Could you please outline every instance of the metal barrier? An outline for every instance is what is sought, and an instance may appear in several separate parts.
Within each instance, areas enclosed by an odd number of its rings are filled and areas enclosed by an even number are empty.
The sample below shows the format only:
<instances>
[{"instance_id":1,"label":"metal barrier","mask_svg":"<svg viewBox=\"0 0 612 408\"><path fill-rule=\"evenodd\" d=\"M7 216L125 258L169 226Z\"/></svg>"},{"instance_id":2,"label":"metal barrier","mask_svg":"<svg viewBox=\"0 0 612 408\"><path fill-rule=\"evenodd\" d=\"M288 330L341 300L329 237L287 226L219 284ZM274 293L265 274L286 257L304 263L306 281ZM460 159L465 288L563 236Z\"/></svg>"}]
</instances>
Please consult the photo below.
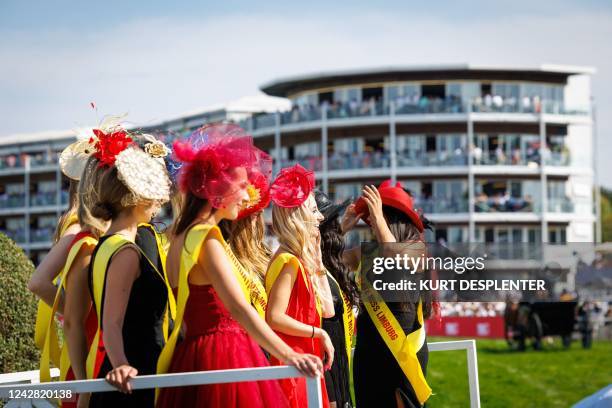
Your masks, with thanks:
<instances>
[{"instance_id":1,"label":"metal barrier","mask_svg":"<svg viewBox=\"0 0 612 408\"><path fill-rule=\"evenodd\" d=\"M236 382L268 380L303 377L295 367L282 366L280 367L268 367L167 374L137 376L130 381L133 389L147 389ZM69 390L74 393L105 392L117 390L103 379L60 382L39 383L37 370L27 372L0 374L0 398L10 398L10 392L30 390L51 391ZM429 352L441 351L466 350L467 354L468 376L471 408L480 408L480 399L476 347L475 339L428 343ZM320 382L318 378L306 377L308 408L319 408L323 406ZM17 407L55 407L46 400L25 399L14 399L7 403L6 408ZM57 378L60 370L52 369L52 377Z\"/></svg>"}]
</instances>

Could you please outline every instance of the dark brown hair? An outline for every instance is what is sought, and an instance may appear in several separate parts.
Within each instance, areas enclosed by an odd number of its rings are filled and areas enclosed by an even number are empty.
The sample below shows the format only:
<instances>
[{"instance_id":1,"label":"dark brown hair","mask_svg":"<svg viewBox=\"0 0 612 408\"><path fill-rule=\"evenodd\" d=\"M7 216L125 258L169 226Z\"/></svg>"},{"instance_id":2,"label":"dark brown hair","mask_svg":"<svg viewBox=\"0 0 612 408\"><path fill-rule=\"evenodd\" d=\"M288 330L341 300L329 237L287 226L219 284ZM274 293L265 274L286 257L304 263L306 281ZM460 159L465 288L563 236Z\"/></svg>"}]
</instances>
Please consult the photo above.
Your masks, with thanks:
<instances>
[{"instance_id":1,"label":"dark brown hair","mask_svg":"<svg viewBox=\"0 0 612 408\"><path fill-rule=\"evenodd\" d=\"M421 233L410 218L403 212L395 208L389 206L383 205L383 214L390 231L398 242L411 242L420 241L425 242L424 233ZM432 311L432 299L431 292L428 291L421 294L421 298L423 302L423 312L424 318L430 318ZM426 229L431 229L433 224L423 216L420 217ZM403 303L400 308L405 311L416 306L414 303ZM430 271L425 271L425 273L430 273Z\"/></svg>"},{"instance_id":2,"label":"dark brown hair","mask_svg":"<svg viewBox=\"0 0 612 408\"><path fill-rule=\"evenodd\" d=\"M323 264L338 283L338 284L347 297L351 305L357 304L358 300L358 290L356 284L349 276L349 269L343 262L342 257L345 247L345 243L342 235L338 216L323 223L319 227L321 235L321 251Z\"/></svg>"},{"instance_id":3,"label":"dark brown hair","mask_svg":"<svg viewBox=\"0 0 612 408\"><path fill-rule=\"evenodd\" d=\"M173 233L175 236L180 234L187 230L192 223L196 220L202 208L206 205L208 201L198 197L187 191L184 196L180 213L173 226Z\"/></svg>"}]
</instances>

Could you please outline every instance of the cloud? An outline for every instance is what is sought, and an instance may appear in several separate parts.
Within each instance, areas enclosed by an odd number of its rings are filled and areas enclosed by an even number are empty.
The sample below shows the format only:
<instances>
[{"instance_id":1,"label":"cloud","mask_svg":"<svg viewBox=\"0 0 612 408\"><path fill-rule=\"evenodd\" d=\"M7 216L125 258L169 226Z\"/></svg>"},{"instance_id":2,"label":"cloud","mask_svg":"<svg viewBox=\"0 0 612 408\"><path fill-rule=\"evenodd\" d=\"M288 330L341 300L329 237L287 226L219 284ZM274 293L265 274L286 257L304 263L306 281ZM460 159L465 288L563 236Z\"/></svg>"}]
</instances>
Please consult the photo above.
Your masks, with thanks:
<instances>
[{"instance_id":1,"label":"cloud","mask_svg":"<svg viewBox=\"0 0 612 408\"><path fill-rule=\"evenodd\" d=\"M235 14L212 18L167 18L135 19L94 32L66 28L32 32L11 31L0 38L0 108L5 118L0 128L0 134L71 127L75 124L87 124L96 120L87 105L93 99L104 113L130 112L130 119L137 123L147 123L198 107L226 101L255 93L260 84L280 76L344 68L458 62L522 65L553 63L596 66L599 72L592 80L599 111L599 122L602 151L612 151L612 142L602 137L612 130L612 53L608 39L612 37L611 12L569 11L554 16L518 14L461 21L419 13L400 13L390 11L316 16L253 14ZM612 185L612 167L605 167L605 184Z\"/></svg>"}]
</instances>

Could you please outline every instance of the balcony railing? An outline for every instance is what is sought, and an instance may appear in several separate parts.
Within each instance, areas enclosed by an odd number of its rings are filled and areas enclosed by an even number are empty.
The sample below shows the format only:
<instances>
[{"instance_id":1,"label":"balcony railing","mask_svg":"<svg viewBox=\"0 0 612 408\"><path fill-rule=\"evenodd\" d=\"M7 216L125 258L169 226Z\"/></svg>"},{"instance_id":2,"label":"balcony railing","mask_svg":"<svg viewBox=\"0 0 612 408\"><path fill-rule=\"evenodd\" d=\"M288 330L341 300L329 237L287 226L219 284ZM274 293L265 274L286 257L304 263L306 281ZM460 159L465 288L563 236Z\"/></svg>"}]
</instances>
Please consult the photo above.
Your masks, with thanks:
<instances>
[{"instance_id":1,"label":"balcony railing","mask_svg":"<svg viewBox=\"0 0 612 408\"><path fill-rule=\"evenodd\" d=\"M463 199L440 197L436 197L434 198L417 198L415 201L415 208L422 209L425 214L468 213L468 204L467 200Z\"/></svg>"},{"instance_id":2,"label":"balcony railing","mask_svg":"<svg viewBox=\"0 0 612 408\"><path fill-rule=\"evenodd\" d=\"M4 194L0 196L0 208L4 209L13 208L21 208L25 206L25 194Z\"/></svg>"},{"instance_id":3,"label":"balcony railing","mask_svg":"<svg viewBox=\"0 0 612 408\"><path fill-rule=\"evenodd\" d=\"M51 206L56 205L57 201L57 192L37 192L39 193L34 193L30 195L30 206L34 207L39 206Z\"/></svg>"},{"instance_id":4,"label":"balcony railing","mask_svg":"<svg viewBox=\"0 0 612 408\"><path fill-rule=\"evenodd\" d=\"M445 99L421 97L418 101L405 101L400 99L395 101L395 115L435 114L456 114L467 113L469 104L473 113L513 113L536 114L542 113L553 114L582 115L587 114L588 110L566 109L562 102L554 101L540 101L534 99L518 101L512 98L480 98L470 104L451 97ZM287 125L321 120L323 116L323 109L327 110L327 116L328 120L367 117L389 116L391 110L388 102L370 100L359 102L343 102L317 106L310 105L300 106L294 106L290 111L280 112L280 125ZM246 129L255 130L276 127L275 113L256 116L239 124Z\"/></svg>"},{"instance_id":5,"label":"balcony railing","mask_svg":"<svg viewBox=\"0 0 612 408\"><path fill-rule=\"evenodd\" d=\"M25 229L20 229L18 230L6 230L0 231L0 232L4 233L7 237L14 241L15 243L22 244L26 242L25 233L26 233Z\"/></svg>"},{"instance_id":6,"label":"balcony railing","mask_svg":"<svg viewBox=\"0 0 612 408\"><path fill-rule=\"evenodd\" d=\"M499 196L493 197L477 196L475 199L474 211L481 213L506 212L539 212L539 206L534 204L533 200L529 197L513 197Z\"/></svg>"},{"instance_id":7,"label":"balcony railing","mask_svg":"<svg viewBox=\"0 0 612 408\"><path fill-rule=\"evenodd\" d=\"M51 242L54 232L54 228L50 227L44 227L42 228L30 229L30 242L36 243L47 242Z\"/></svg>"},{"instance_id":8,"label":"balcony railing","mask_svg":"<svg viewBox=\"0 0 612 408\"><path fill-rule=\"evenodd\" d=\"M35 156L30 156L30 166L33 167L40 167L54 165L58 164L58 159L57 154L53 154L49 155Z\"/></svg>"},{"instance_id":9,"label":"balcony railing","mask_svg":"<svg viewBox=\"0 0 612 408\"><path fill-rule=\"evenodd\" d=\"M309 157L305 157L293 160L282 160L281 167L288 167L296 164L300 164L303 167L309 170L316 171L322 171L322 162L321 157L311 156Z\"/></svg>"},{"instance_id":10,"label":"balcony railing","mask_svg":"<svg viewBox=\"0 0 612 408\"><path fill-rule=\"evenodd\" d=\"M574 213L574 203L568 198L548 198L548 211L554 213Z\"/></svg>"},{"instance_id":11,"label":"balcony railing","mask_svg":"<svg viewBox=\"0 0 612 408\"><path fill-rule=\"evenodd\" d=\"M462 150L460 149L455 152L445 152L441 153L437 152L398 152L397 159L397 167L403 167L435 166L458 166L467 165L467 154Z\"/></svg>"},{"instance_id":12,"label":"balcony railing","mask_svg":"<svg viewBox=\"0 0 612 408\"><path fill-rule=\"evenodd\" d=\"M343 170L354 169L377 168L390 168L390 155L386 152L365 152L361 154L335 153L330 155L328 159L328 166L329 170Z\"/></svg>"},{"instance_id":13,"label":"balcony railing","mask_svg":"<svg viewBox=\"0 0 612 408\"><path fill-rule=\"evenodd\" d=\"M21 159L21 158L14 156L3 156L5 157L0 157L0 170L9 169L19 169L24 167L24 165Z\"/></svg>"}]
</instances>

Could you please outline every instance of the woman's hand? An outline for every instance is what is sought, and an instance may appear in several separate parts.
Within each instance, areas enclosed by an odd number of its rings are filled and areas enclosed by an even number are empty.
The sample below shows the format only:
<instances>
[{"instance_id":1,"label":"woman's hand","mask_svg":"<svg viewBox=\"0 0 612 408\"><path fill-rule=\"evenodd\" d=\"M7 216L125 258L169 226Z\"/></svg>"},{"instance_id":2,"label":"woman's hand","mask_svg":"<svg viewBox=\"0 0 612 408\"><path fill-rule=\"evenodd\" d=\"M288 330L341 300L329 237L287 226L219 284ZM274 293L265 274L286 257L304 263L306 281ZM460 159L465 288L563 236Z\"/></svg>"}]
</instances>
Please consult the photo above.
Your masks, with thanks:
<instances>
[{"instance_id":1,"label":"woman's hand","mask_svg":"<svg viewBox=\"0 0 612 408\"><path fill-rule=\"evenodd\" d=\"M350 204L347 208L342 218L340 223L341 229L342 234L346 234L348 231L352 230L359 221L360 215L356 213L354 204Z\"/></svg>"},{"instance_id":2,"label":"woman's hand","mask_svg":"<svg viewBox=\"0 0 612 408\"><path fill-rule=\"evenodd\" d=\"M127 364L123 364L115 368L108 373L105 378L112 385L119 389L122 393L130 394L132 390L129 380L134 377L138 374L138 370L131 366Z\"/></svg>"},{"instance_id":3,"label":"woman's hand","mask_svg":"<svg viewBox=\"0 0 612 408\"><path fill-rule=\"evenodd\" d=\"M379 192L377 188L371 185L369 186L366 185L363 190L363 197L368 207L370 215L370 220L373 225L377 225L380 221L384 221L383 211L382 204L382 200Z\"/></svg>"},{"instance_id":4,"label":"woman's hand","mask_svg":"<svg viewBox=\"0 0 612 408\"><path fill-rule=\"evenodd\" d=\"M328 334L326 331L320 328L315 329L316 337L320 339L322 343L325 355L324 364L325 364L324 369L329 370L333 364L334 356L334 347Z\"/></svg>"},{"instance_id":5,"label":"woman's hand","mask_svg":"<svg viewBox=\"0 0 612 408\"><path fill-rule=\"evenodd\" d=\"M312 377L318 376L323 373L323 364L320 358L314 355L310 354L299 353L292 351L284 360L283 362L288 365L296 367L302 374Z\"/></svg>"}]
</instances>

